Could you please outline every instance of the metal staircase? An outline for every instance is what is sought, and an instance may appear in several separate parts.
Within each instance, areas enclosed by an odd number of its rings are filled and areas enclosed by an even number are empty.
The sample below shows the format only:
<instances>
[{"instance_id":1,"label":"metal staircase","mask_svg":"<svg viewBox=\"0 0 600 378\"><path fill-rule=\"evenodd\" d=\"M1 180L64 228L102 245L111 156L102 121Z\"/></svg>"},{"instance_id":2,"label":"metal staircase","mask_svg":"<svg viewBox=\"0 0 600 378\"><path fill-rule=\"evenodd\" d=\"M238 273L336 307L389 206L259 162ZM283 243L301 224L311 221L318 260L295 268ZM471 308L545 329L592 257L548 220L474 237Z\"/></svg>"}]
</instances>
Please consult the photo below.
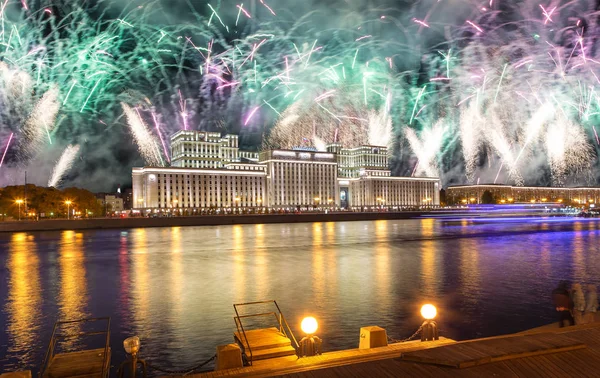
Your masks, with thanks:
<instances>
[{"instance_id":1,"label":"metal staircase","mask_svg":"<svg viewBox=\"0 0 600 378\"><path fill-rule=\"evenodd\" d=\"M39 378L109 378L111 351L109 346L110 340L110 317L65 321L60 321L55 323L51 339L39 373ZM101 348L89 348L90 343L103 345Z\"/></svg>"},{"instance_id":2,"label":"metal staircase","mask_svg":"<svg viewBox=\"0 0 600 378\"><path fill-rule=\"evenodd\" d=\"M274 300L265 301L233 304L236 316L234 318L237 330L234 334L234 339L241 348L247 362L251 365L255 361L292 355L296 355L299 347L298 343L291 330L276 301ZM270 304L274 304L274 311L256 313L252 313L240 315L240 307L251 306L256 307ZM254 320L260 320L267 321L274 326L248 329L248 324L244 325L244 320L248 321L251 317Z\"/></svg>"}]
</instances>

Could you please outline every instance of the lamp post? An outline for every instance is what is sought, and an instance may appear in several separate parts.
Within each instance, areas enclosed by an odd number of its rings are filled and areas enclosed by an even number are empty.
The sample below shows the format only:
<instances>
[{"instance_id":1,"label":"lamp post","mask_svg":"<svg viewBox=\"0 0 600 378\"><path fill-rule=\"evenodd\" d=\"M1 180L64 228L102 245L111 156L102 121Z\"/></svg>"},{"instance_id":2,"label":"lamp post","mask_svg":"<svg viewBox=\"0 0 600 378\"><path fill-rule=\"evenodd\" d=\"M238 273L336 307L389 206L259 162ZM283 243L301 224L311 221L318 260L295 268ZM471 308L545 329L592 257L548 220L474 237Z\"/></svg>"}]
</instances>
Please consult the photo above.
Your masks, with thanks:
<instances>
[{"instance_id":1,"label":"lamp post","mask_svg":"<svg viewBox=\"0 0 600 378\"><path fill-rule=\"evenodd\" d=\"M437 316L437 311L434 305L430 304L424 304L421 309L421 314L425 320L422 326L421 337L421 341L430 341L439 340L439 336L436 322L433 319Z\"/></svg>"},{"instance_id":2,"label":"lamp post","mask_svg":"<svg viewBox=\"0 0 600 378\"><path fill-rule=\"evenodd\" d=\"M301 327L302 331L307 335L301 339L299 345L300 346L299 353L299 357L309 356L313 356L321 354L321 350L322 340L314 334L318 328L317 320L313 317L305 317L301 323Z\"/></svg>"},{"instance_id":3,"label":"lamp post","mask_svg":"<svg viewBox=\"0 0 600 378\"><path fill-rule=\"evenodd\" d=\"M70 215L70 206L72 203L72 201L68 200L66 200L65 203L66 204L68 209L67 212L67 219L69 219Z\"/></svg>"},{"instance_id":4,"label":"lamp post","mask_svg":"<svg viewBox=\"0 0 600 378\"><path fill-rule=\"evenodd\" d=\"M136 336L125 339L123 343L126 353L130 355L131 358L126 361L122 363L118 370L118 377L123 378L125 369L124 370L125 365L130 364L130 377L135 378L138 363L142 365L143 377L147 376L146 362L142 359L138 359L137 355L139 351L141 343L140 343L139 337Z\"/></svg>"},{"instance_id":5,"label":"lamp post","mask_svg":"<svg viewBox=\"0 0 600 378\"><path fill-rule=\"evenodd\" d=\"M22 199L18 199L14 202L18 204L18 219L20 222L21 216L21 204L25 201Z\"/></svg>"},{"instance_id":6,"label":"lamp post","mask_svg":"<svg viewBox=\"0 0 600 378\"><path fill-rule=\"evenodd\" d=\"M314 197L315 206L317 206L318 207L320 203L320 197Z\"/></svg>"}]
</instances>

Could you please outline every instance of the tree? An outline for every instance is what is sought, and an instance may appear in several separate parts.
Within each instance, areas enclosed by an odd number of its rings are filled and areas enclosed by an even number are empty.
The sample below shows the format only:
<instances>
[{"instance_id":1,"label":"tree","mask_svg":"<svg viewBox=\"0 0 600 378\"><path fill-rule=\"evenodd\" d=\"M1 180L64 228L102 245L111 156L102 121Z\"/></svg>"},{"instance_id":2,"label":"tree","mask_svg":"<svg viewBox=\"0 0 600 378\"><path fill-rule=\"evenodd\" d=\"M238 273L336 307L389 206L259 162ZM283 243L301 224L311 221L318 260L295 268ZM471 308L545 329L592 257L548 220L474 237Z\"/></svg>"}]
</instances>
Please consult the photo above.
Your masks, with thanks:
<instances>
[{"instance_id":1,"label":"tree","mask_svg":"<svg viewBox=\"0 0 600 378\"><path fill-rule=\"evenodd\" d=\"M487 190L483 192L481 199L481 203L486 204L491 204L495 203L493 195L489 190Z\"/></svg>"},{"instance_id":2,"label":"tree","mask_svg":"<svg viewBox=\"0 0 600 378\"><path fill-rule=\"evenodd\" d=\"M46 217L61 216L66 218L67 212L66 200L72 201L70 208L75 211L80 211L85 217L85 211L94 215L92 216L103 216L104 210L97 200L94 194L84 189L76 188L68 188L62 191L52 187L40 187L30 184L26 186L8 186L0 190L0 214L4 214L16 220L19 216L19 205L16 200L23 200L20 206L21 216L22 220L27 217L27 212L35 213L38 218L42 214Z\"/></svg>"}]
</instances>

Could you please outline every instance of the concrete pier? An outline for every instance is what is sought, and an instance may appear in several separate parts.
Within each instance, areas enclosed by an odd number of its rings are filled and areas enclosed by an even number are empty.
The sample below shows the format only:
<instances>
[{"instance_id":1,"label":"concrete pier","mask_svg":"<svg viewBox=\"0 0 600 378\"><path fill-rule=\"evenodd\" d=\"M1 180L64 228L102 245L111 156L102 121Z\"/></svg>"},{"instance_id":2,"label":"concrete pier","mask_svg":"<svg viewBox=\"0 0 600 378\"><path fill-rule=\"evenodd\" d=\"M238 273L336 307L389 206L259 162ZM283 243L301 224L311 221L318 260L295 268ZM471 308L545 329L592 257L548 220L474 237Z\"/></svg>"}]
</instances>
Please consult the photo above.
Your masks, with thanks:
<instances>
[{"instance_id":1,"label":"concrete pier","mask_svg":"<svg viewBox=\"0 0 600 378\"><path fill-rule=\"evenodd\" d=\"M598 377L598 366L600 366L600 322L584 325L561 328L550 327L545 329L532 330L531 332L458 342L440 337L439 341L424 342L416 341L394 344L383 347L367 349L356 349L326 353L319 356L297 359L293 356L256 362L253 366L194 375L195 378L214 377L265 377L278 376L302 378L315 377L395 377L402 376L435 377L486 377L490 376L515 377L549 376L554 377Z\"/></svg>"}]
</instances>

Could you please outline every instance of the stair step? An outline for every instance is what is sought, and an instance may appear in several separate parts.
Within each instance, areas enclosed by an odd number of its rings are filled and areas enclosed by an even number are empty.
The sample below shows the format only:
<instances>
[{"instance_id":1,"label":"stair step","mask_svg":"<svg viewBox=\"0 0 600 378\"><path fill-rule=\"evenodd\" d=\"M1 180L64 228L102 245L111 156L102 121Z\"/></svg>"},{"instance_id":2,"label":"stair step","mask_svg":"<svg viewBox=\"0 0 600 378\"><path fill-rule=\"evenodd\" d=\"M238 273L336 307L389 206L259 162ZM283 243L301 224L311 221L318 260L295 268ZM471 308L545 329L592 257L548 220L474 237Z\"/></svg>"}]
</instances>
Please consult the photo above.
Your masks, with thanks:
<instances>
[{"instance_id":1,"label":"stair step","mask_svg":"<svg viewBox=\"0 0 600 378\"><path fill-rule=\"evenodd\" d=\"M286 356L295 355L296 353L295 349L291 346L282 346L284 347L279 347L267 349L256 350L252 349L252 360L254 361ZM249 357L249 353L247 352Z\"/></svg>"},{"instance_id":2,"label":"stair step","mask_svg":"<svg viewBox=\"0 0 600 378\"><path fill-rule=\"evenodd\" d=\"M235 337L247 348L249 343L253 353L256 351L275 348L286 347L291 347L291 341L275 327L263 329L249 330L245 332L246 338L244 338L244 334L239 332L235 332ZM247 337L248 343L245 342Z\"/></svg>"}]
</instances>

